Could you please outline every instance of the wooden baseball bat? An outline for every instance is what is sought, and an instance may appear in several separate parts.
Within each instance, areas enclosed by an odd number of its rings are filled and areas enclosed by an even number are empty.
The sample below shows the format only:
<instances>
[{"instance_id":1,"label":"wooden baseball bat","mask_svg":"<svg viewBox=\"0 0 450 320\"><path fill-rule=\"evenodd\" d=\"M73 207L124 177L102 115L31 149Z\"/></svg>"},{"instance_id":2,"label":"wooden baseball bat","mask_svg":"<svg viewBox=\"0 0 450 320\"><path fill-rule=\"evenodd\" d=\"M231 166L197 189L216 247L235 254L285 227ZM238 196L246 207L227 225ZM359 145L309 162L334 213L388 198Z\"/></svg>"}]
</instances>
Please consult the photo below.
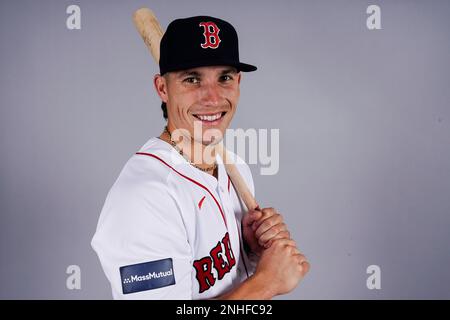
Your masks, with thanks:
<instances>
[{"instance_id":1,"label":"wooden baseball bat","mask_svg":"<svg viewBox=\"0 0 450 320\"><path fill-rule=\"evenodd\" d=\"M148 48L156 63L159 64L160 52L160 42L164 32L163 31L154 13L149 8L140 8L133 13L133 20L135 25L144 42ZM241 198L248 209L259 209L259 206L255 199L249 190L244 180L240 174L234 162L234 158L230 154L228 150L223 146L223 140L215 146L216 151L222 158L227 172L238 194Z\"/></svg>"}]
</instances>

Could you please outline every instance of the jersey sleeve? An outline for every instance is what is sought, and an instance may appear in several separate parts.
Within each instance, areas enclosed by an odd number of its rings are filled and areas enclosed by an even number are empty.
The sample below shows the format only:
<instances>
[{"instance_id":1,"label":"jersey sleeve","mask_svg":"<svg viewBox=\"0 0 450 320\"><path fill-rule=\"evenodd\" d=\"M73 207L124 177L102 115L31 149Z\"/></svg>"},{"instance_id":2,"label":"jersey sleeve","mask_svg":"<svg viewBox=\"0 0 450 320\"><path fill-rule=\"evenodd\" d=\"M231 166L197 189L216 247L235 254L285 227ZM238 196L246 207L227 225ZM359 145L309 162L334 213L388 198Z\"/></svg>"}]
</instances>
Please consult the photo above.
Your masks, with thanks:
<instances>
[{"instance_id":1,"label":"jersey sleeve","mask_svg":"<svg viewBox=\"0 0 450 320\"><path fill-rule=\"evenodd\" d=\"M144 170L141 161L147 161L143 159L133 159L127 164L106 198L100 217L96 231L91 243L98 256L107 278L111 285L114 299L192 299L191 269L192 265L192 252L181 215L175 199L170 193L164 180L157 176L150 170Z\"/></svg>"}]
</instances>

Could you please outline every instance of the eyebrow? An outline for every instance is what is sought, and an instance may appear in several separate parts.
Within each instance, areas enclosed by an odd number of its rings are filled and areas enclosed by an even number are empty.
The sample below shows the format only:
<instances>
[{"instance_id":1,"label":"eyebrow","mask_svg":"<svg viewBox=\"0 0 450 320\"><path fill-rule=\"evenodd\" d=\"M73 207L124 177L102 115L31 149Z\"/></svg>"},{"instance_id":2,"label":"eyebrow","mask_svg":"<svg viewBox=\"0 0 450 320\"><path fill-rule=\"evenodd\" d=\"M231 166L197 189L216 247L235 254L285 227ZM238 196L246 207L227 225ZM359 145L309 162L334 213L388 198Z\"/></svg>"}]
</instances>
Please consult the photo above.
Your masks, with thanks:
<instances>
[{"instance_id":1,"label":"eyebrow","mask_svg":"<svg viewBox=\"0 0 450 320\"><path fill-rule=\"evenodd\" d=\"M188 70L181 72L178 74L178 78L180 78L186 76L198 76L196 77L200 76L200 73L196 71L193 71Z\"/></svg>"},{"instance_id":2,"label":"eyebrow","mask_svg":"<svg viewBox=\"0 0 450 320\"><path fill-rule=\"evenodd\" d=\"M234 74L238 73L236 68L232 67L233 68L228 68L223 70L221 73L222 75L231 73L235 73Z\"/></svg>"},{"instance_id":3,"label":"eyebrow","mask_svg":"<svg viewBox=\"0 0 450 320\"><path fill-rule=\"evenodd\" d=\"M199 72L191 70L186 70L181 72L176 76L179 78L181 78L187 76L192 76L199 77L202 75ZM221 75L233 73L235 74L239 72L233 67L229 68L227 68L222 70L220 73Z\"/></svg>"}]
</instances>

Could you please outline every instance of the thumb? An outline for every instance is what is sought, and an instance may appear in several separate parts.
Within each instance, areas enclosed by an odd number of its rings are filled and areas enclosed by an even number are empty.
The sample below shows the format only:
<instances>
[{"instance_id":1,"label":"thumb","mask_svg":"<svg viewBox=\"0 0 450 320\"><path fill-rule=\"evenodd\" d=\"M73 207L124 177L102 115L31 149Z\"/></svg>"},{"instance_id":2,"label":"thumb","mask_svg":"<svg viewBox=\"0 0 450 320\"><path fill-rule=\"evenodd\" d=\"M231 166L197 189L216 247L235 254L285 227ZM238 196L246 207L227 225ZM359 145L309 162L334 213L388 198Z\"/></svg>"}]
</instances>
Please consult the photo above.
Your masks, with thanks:
<instances>
[{"instance_id":1,"label":"thumb","mask_svg":"<svg viewBox=\"0 0 450 320\"><path fill-rule=\"evenodd\" d=\"M245 226L249 226L253 224L254 221L256 221L261 218L262 214L262 212L257 210L249 210L247 214L245 215L243 219L243 223Z\"/></svg>"}]
</instances>

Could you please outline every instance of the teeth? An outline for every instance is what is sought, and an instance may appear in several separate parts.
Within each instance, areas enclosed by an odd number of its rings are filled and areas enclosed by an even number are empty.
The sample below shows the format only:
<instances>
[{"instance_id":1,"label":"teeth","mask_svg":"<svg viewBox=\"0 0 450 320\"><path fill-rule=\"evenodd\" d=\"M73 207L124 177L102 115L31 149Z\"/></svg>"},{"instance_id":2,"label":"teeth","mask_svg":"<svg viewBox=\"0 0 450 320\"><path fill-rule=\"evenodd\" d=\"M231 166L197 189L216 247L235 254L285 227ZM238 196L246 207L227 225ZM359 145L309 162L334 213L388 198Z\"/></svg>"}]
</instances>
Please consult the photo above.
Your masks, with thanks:
<instances>
[{"instance_id":1,"label":"teeth","mask_svg":"<svg viewBox=\"0 0 450 320\"><path fill-rule=\"evenodd\" d=\"M221 113L218 113L214 115L197 115L197 116L200 120L207 121L214 121L220 118L221 117Z\"/></svg>"}]
</instances>

